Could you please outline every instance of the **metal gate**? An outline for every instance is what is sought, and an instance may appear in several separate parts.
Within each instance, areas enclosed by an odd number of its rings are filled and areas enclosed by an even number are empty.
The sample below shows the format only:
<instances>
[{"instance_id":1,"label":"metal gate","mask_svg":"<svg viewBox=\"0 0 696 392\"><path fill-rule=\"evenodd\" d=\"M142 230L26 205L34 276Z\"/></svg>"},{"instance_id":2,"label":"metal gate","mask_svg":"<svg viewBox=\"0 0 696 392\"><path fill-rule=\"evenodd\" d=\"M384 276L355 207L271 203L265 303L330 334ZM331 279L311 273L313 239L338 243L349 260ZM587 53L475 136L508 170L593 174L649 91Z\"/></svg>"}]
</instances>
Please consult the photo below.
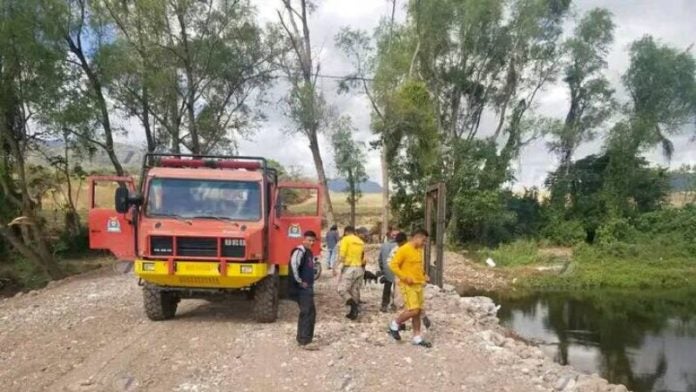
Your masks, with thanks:
<instances>
[{"instance_id":1,"label":"metal gate","mask_svg":"<svg viewBox=\"0 0 696 392\"><path fill-rule=\"evenodd\" d=\"M443 287L444 255L444 245L446 202L446 190L444 181L428 187L425 198L425 228L430 232L430 237L425 248L425 270L430 278L430 282L440 287ZM434 266L431 262L432 256L432 247L434 243L435 249L435 255Z\"/></svg>"}]
</instances>

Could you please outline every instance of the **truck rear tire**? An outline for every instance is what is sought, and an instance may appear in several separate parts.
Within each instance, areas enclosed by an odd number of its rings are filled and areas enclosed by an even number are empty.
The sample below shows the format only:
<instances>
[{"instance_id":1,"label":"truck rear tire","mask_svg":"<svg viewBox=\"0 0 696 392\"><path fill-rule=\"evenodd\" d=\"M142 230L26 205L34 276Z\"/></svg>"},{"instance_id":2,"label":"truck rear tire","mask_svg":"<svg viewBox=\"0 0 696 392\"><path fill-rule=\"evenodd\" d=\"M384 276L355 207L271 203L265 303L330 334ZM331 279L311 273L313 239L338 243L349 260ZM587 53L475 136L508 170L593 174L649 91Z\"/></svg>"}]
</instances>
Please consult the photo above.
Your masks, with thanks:
<instances>
[{"instance_id":1,"label":"truck rear tire","mask_svg":"<svg viewBox=\"0 0 696 392\"><path fill-rule=\"evenodd\" d=\"M155 286L147 284L143 288L143 297L145 312L147 316L150 320L157 321L172 319L175 315L179 299L175 293L162 290Z\"/></svg>"},{"instance_id":2,"label":"truck rear tire","mask_svg":"<svg viewBox=\"0 0 696 392\"><path fill-rule=\"evenodd\" d=\"M254 286L253 311L253 316L256 321L262 323L270 323L276 321L278 315L279 295L279 278L277 274L273 274L264 278Z\"/></svg>"}]
</instances>

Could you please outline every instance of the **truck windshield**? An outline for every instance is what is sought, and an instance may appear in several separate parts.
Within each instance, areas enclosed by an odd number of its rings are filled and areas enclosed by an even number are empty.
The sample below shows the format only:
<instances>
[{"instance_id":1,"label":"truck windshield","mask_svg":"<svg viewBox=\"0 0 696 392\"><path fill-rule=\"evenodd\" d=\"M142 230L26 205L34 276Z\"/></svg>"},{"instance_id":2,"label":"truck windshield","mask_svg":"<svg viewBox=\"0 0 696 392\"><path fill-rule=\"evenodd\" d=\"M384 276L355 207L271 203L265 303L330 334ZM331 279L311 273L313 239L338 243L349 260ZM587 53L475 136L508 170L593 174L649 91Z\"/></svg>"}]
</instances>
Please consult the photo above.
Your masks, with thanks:
<instances>
[{"instance_id":1,"label":"truck windshield","mask_svg":"<svg viewBox=\"0 0 696 392\"><path fill-rule=\"evenodd\" d=\"M261 217L261 204L260 183L251 181L229 181L159 178L153 178L149 183L148 199L146 209L146 215L152 217L169 217L189 219L222 219L252 221L258 221Z\"/></svg>"}]
</instances>

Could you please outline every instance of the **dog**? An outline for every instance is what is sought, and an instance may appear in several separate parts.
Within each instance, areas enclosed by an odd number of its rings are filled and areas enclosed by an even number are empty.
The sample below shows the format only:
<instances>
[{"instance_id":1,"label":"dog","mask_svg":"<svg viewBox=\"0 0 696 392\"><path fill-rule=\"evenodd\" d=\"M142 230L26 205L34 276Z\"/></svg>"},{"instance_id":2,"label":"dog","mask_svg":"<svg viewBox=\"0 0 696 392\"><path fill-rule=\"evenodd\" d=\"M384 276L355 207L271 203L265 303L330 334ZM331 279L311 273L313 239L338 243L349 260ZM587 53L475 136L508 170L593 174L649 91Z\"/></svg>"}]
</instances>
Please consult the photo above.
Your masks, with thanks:
<instances>
[{"instance_id":1,"label":"dog","mask_svg":"<svg viewBox=\"0 0 696 392\"><path fill-rule=\"evenodd\" d=\"M374 273L368 270L365 270L364 275L364 284L367 284L371 282L377 285L379 278L384 274L380 271Z\"/></svg>"}]
</instances>

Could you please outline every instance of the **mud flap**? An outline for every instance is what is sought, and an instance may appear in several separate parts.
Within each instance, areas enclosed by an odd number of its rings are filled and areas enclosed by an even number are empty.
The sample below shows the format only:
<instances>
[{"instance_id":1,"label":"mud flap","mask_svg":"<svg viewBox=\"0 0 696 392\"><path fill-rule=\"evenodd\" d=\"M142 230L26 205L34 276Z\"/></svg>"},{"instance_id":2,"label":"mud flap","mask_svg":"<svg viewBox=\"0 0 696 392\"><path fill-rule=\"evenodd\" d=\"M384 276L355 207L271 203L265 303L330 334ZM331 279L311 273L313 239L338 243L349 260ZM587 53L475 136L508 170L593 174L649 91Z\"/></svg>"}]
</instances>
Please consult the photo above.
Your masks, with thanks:
<instances>
[{"instance_id":1,"label":"mud flap","mask_svg":"<svg viewBox=\"0 0 696 392\"><path fill-rule=\"evenodd\" d=\"M120 186L126 186L132 193L135 189L133 177L107 176L90 176L88 180L89 202L88 223L90 248L109 250L118 260L131 262L135 259L134 228L131 215L132 210L124 214L116 212L114 204L114 196L116 188Z\"/></svg>"}]
</instances>

